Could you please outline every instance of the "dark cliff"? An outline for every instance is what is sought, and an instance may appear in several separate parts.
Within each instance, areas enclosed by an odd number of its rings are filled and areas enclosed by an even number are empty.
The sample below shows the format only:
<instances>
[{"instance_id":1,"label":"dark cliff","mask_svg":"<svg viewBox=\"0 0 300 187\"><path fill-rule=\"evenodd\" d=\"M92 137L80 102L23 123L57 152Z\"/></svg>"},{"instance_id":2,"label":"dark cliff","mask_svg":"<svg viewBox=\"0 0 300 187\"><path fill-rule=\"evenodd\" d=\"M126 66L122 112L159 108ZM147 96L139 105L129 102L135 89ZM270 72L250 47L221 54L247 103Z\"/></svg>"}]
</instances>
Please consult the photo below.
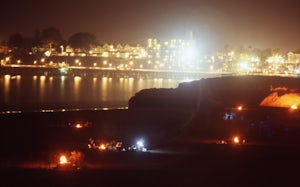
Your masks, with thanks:
<instances>
[{"instance_id":1,"label":"dark cliff","mask_svg":"<svg viewBox=\"0 0 300 187\"><path fill-rule=\"evenodd\" d=\"M189 112L191 119L180 132L189 138L193 136L198 138L200 137L215 138L228 135L238 131L249 134L249 128L253 129L255 136L260 136L260 124L264 124L269 118L268 122L273 121L270 126L281 130L287 127L291 129L298 126L300 119L297 111L290 115L288 109L277 107L261 107L260 104L264 99L269 96L271 92L271 88L287 88L287 91L293 91L298 94L300 90L300 78L282 77L248 76L238 76L234 77L228 77L204 79L187 83L181 83L176 89L153 89L143 90L131 98L129 102L129 109L166 109L174 109L183 110ZM246 110L239 113L241 119L226 121L224 118L225 113L231 112L236 113L238 108L241 104ZM266 133L274 133L273 128ZM298 129L294 137L298 137Z\"/></svg>"},{"instance_id":2,"label":"dark cliff","mask_svg":"<svg viewBox=\"0 0 300 187\"><path fill-rule=\"evenodd\" d=\"M280 77L250 76L238 76L236 77L230 77L214 78L202 79L197 81L182 83L175 89L150 89L142 90L134 95L129 101L129 109L140 108L194 108L198 110L202 107L232 107L240 104L248 106L258 106L263 99L270 94L270 87L288 87L288 88L300 90L300 78Z\"/></svg>"}]
</instances>

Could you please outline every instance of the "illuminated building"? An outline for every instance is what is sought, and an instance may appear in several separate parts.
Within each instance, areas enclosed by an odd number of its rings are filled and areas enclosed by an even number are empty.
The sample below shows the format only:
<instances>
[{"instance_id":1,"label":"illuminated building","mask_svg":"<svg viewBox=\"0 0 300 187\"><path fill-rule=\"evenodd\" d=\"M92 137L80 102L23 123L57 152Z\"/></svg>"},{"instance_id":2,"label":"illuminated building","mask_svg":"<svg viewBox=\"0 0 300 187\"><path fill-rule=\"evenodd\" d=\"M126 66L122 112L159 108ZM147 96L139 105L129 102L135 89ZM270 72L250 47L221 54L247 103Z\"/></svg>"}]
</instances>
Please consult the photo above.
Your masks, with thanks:
<instances>
[{"instance_id":1,"label":"illuminated building","mask_svg":"<svg viewBox=\"0 0 300 187\"><path fill-rule=\"evenodd\" d=\"M300 53L296 53L290 52L287 54L287 67L290 73L291 72L296 74L300 74Z\"/></svg>"},{"instance_id":2,"label":"illuminated building","mask_svg":"<svg viewBox=\"0 0 300 187\"><path fill-rule=\"evenodd\" d=\"M149 38L147 41L148 62L147 66L150 68L168 69L179 70L194 70L199 68L199 64L200 60L199 51L197 48L195 41L191 39L186 41L179 39L172 39L161 42L154 38Z\"/></svg>"}]
</instances>

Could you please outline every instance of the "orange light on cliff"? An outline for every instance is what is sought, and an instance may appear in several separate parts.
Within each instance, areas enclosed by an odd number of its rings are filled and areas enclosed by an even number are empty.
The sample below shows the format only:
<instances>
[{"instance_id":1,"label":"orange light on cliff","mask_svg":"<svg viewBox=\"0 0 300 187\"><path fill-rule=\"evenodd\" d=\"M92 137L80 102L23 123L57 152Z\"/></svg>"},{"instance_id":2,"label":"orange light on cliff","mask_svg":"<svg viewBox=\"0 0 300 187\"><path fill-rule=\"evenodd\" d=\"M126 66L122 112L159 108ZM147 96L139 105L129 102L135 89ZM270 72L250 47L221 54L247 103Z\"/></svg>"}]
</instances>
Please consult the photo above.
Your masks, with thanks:
<instances>
[{"instance_id":1,"label":"orange light on cliff","mask_svg":"<svg viewBox=\"0 0 300 187\"><path fill-rule=\"evenodd\" d=\"M293 105L289 108L292 110L297 110L298 108L298 106L297 105Z\"/></svg>"},{"instance_id":2,"label":"orange light on cliff","mask_svg":"<svg viewBox=\"0 0 300 187\"><path fill-rule=\"evenodd\" d=\"M274 91L276 92L272 92L270 95L263 99L263 100L260 104L260 106L279 107L282 107L294 109L297 109L300 104L300 94L298 93L292 92L288 92L288 90L286 89L274 89L270 91ZM284 93L279 94L278 91L283 91Z\"/></svg>"}]
</instances>

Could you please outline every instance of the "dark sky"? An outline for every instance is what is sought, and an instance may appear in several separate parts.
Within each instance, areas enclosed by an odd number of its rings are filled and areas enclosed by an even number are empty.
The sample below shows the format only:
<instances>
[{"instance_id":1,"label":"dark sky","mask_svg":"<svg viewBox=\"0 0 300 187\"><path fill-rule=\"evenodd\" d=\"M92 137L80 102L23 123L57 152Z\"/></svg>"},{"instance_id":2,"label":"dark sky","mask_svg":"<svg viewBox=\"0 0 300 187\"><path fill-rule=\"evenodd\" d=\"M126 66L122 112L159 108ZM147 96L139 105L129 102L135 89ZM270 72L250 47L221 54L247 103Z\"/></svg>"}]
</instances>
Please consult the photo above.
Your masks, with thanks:
<instances>
[{"instance_id":1,"label":"dark sky","mask_svg":"<svg viewBox=\"0 0 300 187\"><path fill-rule=\"evenodd\" d=\"M67 39L73 34L77 32L88 32L94 34L100 42L117 43L144 44L147 37L156 37L162 39L186 37L191 30L194 34L194 37L199 41L203 49L214 50L221 49L225 44L251 46L263 49L266 48L279 48L285 51L290 50L294 50L300 48L300 1L294 0L46 0L1 0L0 19L1 17L0 40L7 39L11 33L20 33L24 36L31 36L36 28L41 30L50 27L55 27L60 30L64 38Z\"/></svg>"}]
</instances>

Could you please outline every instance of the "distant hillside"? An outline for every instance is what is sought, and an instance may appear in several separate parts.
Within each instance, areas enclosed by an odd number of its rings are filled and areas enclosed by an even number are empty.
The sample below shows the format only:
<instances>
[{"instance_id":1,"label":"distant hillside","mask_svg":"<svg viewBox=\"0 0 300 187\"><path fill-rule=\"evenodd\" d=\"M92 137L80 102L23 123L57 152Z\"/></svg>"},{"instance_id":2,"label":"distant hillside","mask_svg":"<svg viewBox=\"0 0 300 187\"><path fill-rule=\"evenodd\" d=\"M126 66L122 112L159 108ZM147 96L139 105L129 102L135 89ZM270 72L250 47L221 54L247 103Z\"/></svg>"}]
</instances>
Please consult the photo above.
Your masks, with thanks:
<instances>
[{"instance_id":1,"label":"distant hillside","mask_svg":"<svg viewBox=\"0 0 300 187\"><path fill-rule=\"evenodd\" d=\"M181 84L175 89L152 89L142 90L130 99L129 104L129 109L161 109L165 108L182 109L190 112L193 119L180 132L186 138L214 138L223 137L231 134L237 132L251 135L253 139L258 137L262 138L275 137L285 133L287 129L296 129L293 133L293 137L300 135L298 126L300 119L298 116L299 110L295 111L293 115L290 115L289 109L278 107L270 107L260 106L260 103L275 90L278 91L276 95L280 96L283 92L294 91L299 98L300 84L300 78L276 77L250 76L239 76L235 77L211 78ZM236 108L241 105L246 109L244 111L238 112ZM224 119L224 115L232 115L233 120L228 120ZM292 131L288 131L291 138Z\"/></svg>"},{"instance_id":2,"label":"distant hillside","mask_svg":"<svg viewBox=\"0 0 300 187\"><path fill-rule=\"evenodd\" d=\"M291 89L295 89L300 90L300 78L283 77L253 76L238 76L234 77L210 78L186 83L182 83L175 89L146 89L139 92L129 100L129 109L138 108L172 108L176 107L185 108L194 108L197 110L202 107L233 107L241 104L247 106L258 106L261 101L267 96L269 95L271 87L287 87Z\"/></svg>"}]
</instances>

